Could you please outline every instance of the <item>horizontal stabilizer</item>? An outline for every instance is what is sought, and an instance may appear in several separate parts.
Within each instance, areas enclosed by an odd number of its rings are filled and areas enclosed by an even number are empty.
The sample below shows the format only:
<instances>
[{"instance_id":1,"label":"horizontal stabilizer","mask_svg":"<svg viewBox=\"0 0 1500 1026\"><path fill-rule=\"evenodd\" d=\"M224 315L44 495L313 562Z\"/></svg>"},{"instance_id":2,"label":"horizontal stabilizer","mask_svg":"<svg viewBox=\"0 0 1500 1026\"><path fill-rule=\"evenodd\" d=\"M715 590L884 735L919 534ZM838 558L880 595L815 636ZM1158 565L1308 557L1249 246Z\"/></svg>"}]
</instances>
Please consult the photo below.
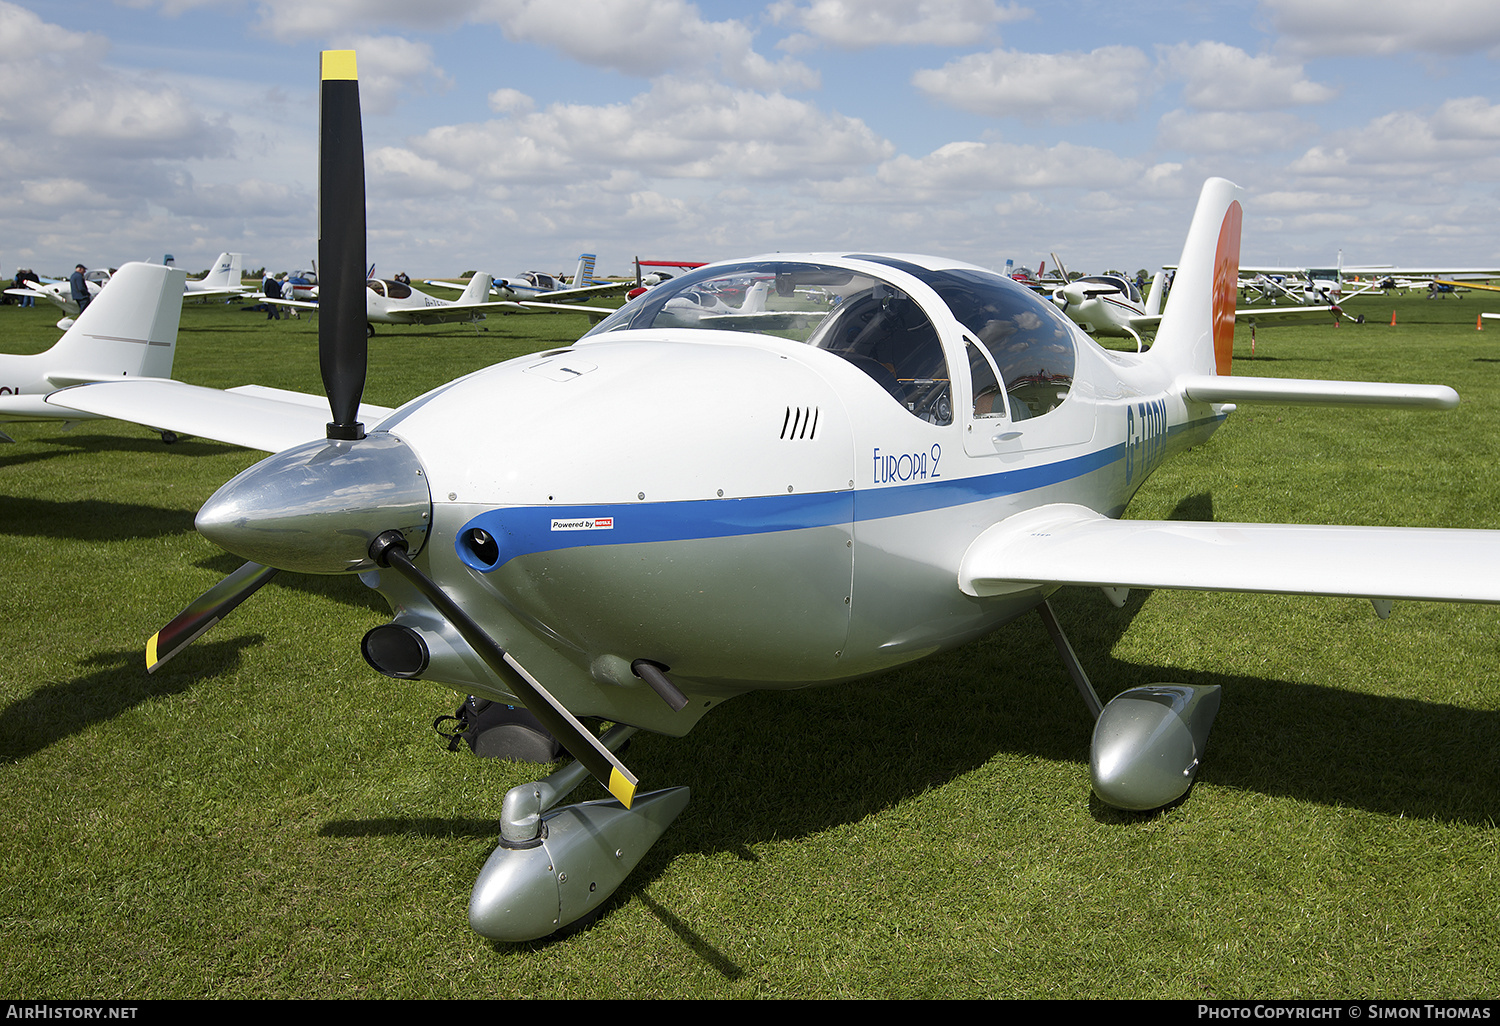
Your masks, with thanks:
<instances>
[{"instance_id":1,"label":"horizontal stabilizer","mask_svg":"<svg viewBox=\"0 0 1500 1026\"><path fill-rule=\"evenodd\" d=\"M330 414L325 398L254 385L226 391L165 379L136 379L83 385L54 392L46 400L52 406L145 425L154 429L220 441L273 453L325 436ZM377 424L392 412L387 408L361 404L359 417L367 424Z\"/></svg>"},{"instance_id":2,"label":"horizontal stabilizer","mask_svg":"<svg viewBox=\"0 0 1500 1026\"><path fill-rule=\"evenodd\" d=\"M1449 386L1240 376L1236 375L1193 375L1178 380L1189 400L1213 403L1269 403L1338 406L1378 406L1417 409L1452 409L1458 405L1459 395Z\"/></svg>"},{"instance_id":3,"label":"horizontal stabilizer","mask_svg":"<svg viewBox=\"0 0 1500 1026\"><path fill-rule=\"evenodd\" d=\"M1500 602L1500 579L1491 569L1500 561L1500 532L1481 530L1113 520L1078 505L1054 504L1019 513L987 529L970 546L960 565L959 584L964 593L980 597L1015 591L1024 586L1051 585L1176 589L1465 602Z\"/></svg>"}]
</instances>

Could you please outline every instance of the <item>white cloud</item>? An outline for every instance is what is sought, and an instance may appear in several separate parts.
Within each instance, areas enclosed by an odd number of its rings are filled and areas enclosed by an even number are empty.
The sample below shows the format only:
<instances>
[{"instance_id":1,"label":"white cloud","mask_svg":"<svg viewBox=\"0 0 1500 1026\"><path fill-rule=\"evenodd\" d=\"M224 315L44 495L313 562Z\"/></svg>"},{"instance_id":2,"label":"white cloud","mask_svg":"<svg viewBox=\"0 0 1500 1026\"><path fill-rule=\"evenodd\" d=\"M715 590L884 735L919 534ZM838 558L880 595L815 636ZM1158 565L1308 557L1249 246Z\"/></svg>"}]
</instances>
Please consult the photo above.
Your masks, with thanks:
<instances>
[{"instance_id":1,"label":"white cloud","mask_svg":"<svg viewBox=\"0 0 1500 1026\"><path fill-rule=\"evenodd\" d=\"M1429 120L1409 110L1379 116L1360 128L1333 133L1322 144L1312 147L1288 166L1295 173L1319 176L1392 177L1410 176L1416 179L1457 180L1466 177L1494 180L1500 175L1500 137L1438 136Z\"/></svg>"},{"instance_id":2,"label":"white cloud","mask_svg":"<svg viewBox=\"0 0 1500 1026\"><path fill-rule=\"evenodd\" d=\"M876 173L879 181L907 197L917 199L939 199L990 190L1023 190L1060 187L1118 189L1142 179L1149 169L1141 162L1103 149L1061 143L1048 147L991 142L985 143L970 141L949 143L920 159L902 155L883 163Z\"/></svg>"},{"instance_id":3,"label":"white cloud","mask_svg":"<svg viewBox=\"0 0 1500 1026\"><path fill-rule=\"evenodd\" d=\"M1490 0L1424 0L1420 3L1395 0L1261 0L1284 49L1303 55L1387 55L1401 53L1460 54L1490 51L1500 46L1500 7Z\"/></svg>"},{"instance_id":4,"label":"white cloud","mask_svg":"<svg viewBox=\"0 0 1500 1026\"><path fill-rule=\"evenodd\" d=\"M1431 122L1433 137L1439 140L1500 140L1500 107L1481 97L1470 97L1446 100L1434 115Z\"/></svg>"},{"instance_id":5,"label":"white cloud","mask_svg":"<svg viewBox=\"0 0 1500 1026\"><path fill-rule=\"evenodd\" d=\"M1216 154L1258 154L1303 146L1318 134L1318 127L1287 113L1193 112L1174 110L1163 116L1158 125L1158 146L1195 153Z\"/></svg>"},{"instance_id":6,"label":"white cloud","mask_svg":"<svg viewBox=\"0 0 1500 1026\"><path fill-rule=\"evenodd\" d=\"M479 180L505 182L598 179L620 169L657 177L739 181L825 179L841 176L889 157L893 148L857 119L822 112L810 104L778 94L762 94L698 81L664 79L625 105L555 104L539 112L481 123L438 128L410 141L410 149L424 158Z\"/></svg>"},{"instance_id":7,"label":"white cloud","mask_svg":"<svg viewBox=\"0 0 1500 1026\"><path fill-rule=\"evenodd\" d=\"M430 45L391 36L363 36L350 41L350 46L357 51L361 105L365 111L376 114L389 112L395 107L401 97L413 92L423 92L429 80L440 92L451 87L451 80L433 61Z\"/></svg>"},{"instance_id":8,"label":"white cloud","mask_svg":"<svg viewBox=\"0 0 1500 1026\"><path fill-rule=\"evenodd\" d=\"M1161 54L1161 68L1167 75L1184 79L1183 99L1190 106L1201 110L1230 111L1272 110L1289 106L1324 103L1336 97L1336 90L1306 79L1301 64L1267 55L1251 56L1239 48L1216 42L1201 42L1164 48Z\"/></svg>"},{"instance_id":9,"label":"white cloud","mask_svg":"<svg viewBox=\"0 0 1500 1026\"><path fill-rule=\"evenodd\" d=\"M989 116L1008 116L1064 122L1128 119L1140 106L1150 67L1146 55L1134 47L1112 45L1086 53L1037 54L1002 51L967 55L950 62L940 69L920 70L912 76L912 84L933 98L957 108Z\"/></svg>"},{"instance_id":10,"label":"white cloud","mask_svg":"<svg viewBox=\"0 0 1500 1026\"><path fill-rule=\"evenodd\" d=\"M738 84L764 89L816 87L817 74L789 56L773 62L753 49L754 32L746 22L736 19L709 21L687 0L424 0L420 3L400 0L261 0L263 30L282 41L339 38L353 25L372 30L387 26L426 32L448 30L462 24L495 25L511 40L543 45L585 65L642 77L709 69Z\"/></svg>"},{"instance_id":11,"label":"white cloud","mask_svg":"<svg viewBox=\"0 0 1500 1026\"><path fill-rule=\"evenodd\" d=\"M994 0L812 0L804 5L784 0L767 8L773 22L793 24L805 30L807 37L795 37L782 45L788 49L799 49L816 41L851 50L890 45L972 46L987 38L996 25L1033 16L1033 11L1011 2L1002 6Z\"/></svg>"}]
</instances>

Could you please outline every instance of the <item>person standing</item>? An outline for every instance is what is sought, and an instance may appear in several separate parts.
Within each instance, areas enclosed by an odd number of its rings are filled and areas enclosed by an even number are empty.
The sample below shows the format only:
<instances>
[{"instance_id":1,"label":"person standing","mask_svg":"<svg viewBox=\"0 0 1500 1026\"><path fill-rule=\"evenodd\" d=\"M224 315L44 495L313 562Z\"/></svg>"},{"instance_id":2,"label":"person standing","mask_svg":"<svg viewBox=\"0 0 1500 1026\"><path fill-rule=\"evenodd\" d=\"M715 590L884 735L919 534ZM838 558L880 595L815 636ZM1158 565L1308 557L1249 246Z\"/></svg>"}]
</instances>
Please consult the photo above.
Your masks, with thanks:
<instances>
[{"instance_id":1,"label":"person standing","mask_svg":"<svg viewBox=\"0 0 1500 1026\"><path fill-rule=\"evenodd\" d=\"M267 300L277 300L282 298L282 290L280 282L273 276L268 271L263 280L262 291ZM267 319L281 319L281 308L279 304L272 302L265 303L267 310Z\"/></svg>"},{"instance_id":2,"label":"person standing","mask_svg":"<svg viewBox=\"0 0 1500 1026\"><path fill-rule=\"evenodd\" d=\"M80 316L87 307L91 299L88 284L85 278L86 267L79 262L69 278L72 300L78 305Z\"/></svg>"}]
</instances>

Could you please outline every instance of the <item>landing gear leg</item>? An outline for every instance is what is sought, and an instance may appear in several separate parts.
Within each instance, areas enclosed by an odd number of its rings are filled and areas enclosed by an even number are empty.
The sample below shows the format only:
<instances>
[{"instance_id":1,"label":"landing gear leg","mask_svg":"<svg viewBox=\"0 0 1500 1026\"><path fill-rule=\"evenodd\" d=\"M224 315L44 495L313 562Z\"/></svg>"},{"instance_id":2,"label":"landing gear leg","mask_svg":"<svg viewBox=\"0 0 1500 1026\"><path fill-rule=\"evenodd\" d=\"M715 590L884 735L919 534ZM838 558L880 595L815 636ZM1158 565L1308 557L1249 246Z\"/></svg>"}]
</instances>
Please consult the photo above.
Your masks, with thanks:
<instances>
[{"instance_id":1,"label":"landing gear leg","mask_svg":"<svg viewBox=\"0 0 1500 1026\"><path fill-rule=\"evenodd\" d=\"M1122 810L1139 811L1159 808L1182 797L1194 781L1221 698L1219 686L1194 687L1171 684L1154 684L1128 689L1103 706L1047 602L1043 601L1037 609L1072 679L1095 720L1091 749L1090 768L1093 790L1106 803Z\"/></svg>"},{"instance_id":2,"label":"landing gear leg","mask_svg":"<svg viewBox=\"0 0 1500 1026\"><path fill-rule=\"evenodd\" d=\"M689 788L677 787L635 796L629 810L616 800L581 803L548 812L590 775L576 760L542 779L509 789L502 804L500 846L491 854L474 885L469 910L471 927L483 936L503 941L523 941L546 937L601 906L688 803ZM637 729L618 724L599 739L606 748L616 752Z\"/></svg>"}]
</instances>

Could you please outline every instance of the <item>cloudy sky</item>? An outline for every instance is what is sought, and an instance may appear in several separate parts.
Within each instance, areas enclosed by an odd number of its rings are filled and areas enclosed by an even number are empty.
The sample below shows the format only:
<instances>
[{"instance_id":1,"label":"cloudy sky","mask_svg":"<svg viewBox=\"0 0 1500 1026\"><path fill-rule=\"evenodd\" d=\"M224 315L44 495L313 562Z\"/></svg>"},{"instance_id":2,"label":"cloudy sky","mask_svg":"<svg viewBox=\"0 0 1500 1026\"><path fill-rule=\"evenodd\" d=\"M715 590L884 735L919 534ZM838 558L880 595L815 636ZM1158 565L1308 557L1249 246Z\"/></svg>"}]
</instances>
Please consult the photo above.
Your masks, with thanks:
<instances>
[{"instance_id":1,"label":"cloudy sky","mask_svg":"<svg viewBox=\"0 0 1500 1026\"><path fill-rule=\"evenodd\" d=\"M1078 270L1153 268L1175 260L1202 179L1223 174L1248 189L1245 263L1325 264L1342 249L1348 263L1500 262L1500 5L1490 0L1278 0L1139 4L976 0L780 0L764 4L664 0L154 0L0 1L0 275L26 265L45 273L171 254L195 272L225 249L244 251L248 266L303 267L315 253L317 51L357 49L365 114L371 257L382 275L570 269L582 249L599 253L603 272L624 272L630 258L715 259L777 250L874 249L943 253L998 268L1008 257L1032 267L1052 250Z\"/></svg>"}]
</instances>

